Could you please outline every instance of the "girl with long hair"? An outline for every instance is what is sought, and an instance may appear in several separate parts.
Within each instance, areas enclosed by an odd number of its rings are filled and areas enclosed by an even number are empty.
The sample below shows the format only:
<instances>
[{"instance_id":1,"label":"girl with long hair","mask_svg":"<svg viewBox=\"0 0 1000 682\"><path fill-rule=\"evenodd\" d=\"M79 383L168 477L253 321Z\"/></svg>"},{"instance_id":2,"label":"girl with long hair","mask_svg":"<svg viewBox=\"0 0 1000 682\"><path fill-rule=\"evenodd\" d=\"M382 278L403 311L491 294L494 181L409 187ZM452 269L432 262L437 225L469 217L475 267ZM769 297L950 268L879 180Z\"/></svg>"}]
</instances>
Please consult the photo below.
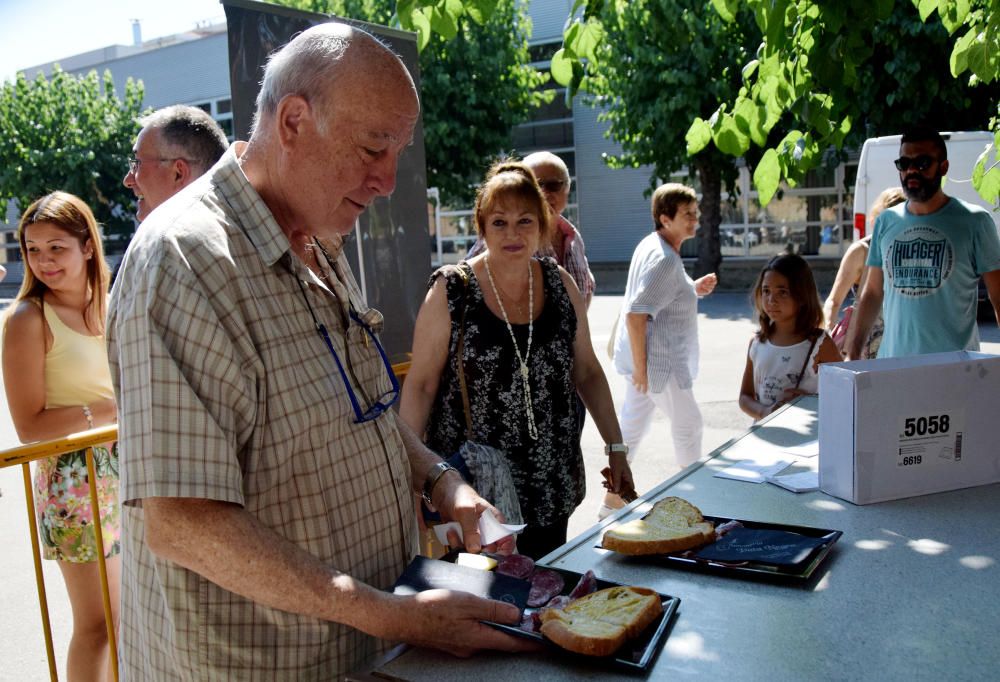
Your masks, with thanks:
<instances>
[{"instance_id":1,"label":"girl with long hair","mask_svg":"<svg viewBox=\"0 0 1000 682\"><path fill-rule=\"evenodd\" d=\"M797 396L818 393L818 367L819 363L842 360L840 353L823 327L823 311L812 272L807 262L798 255L785 254L773 257L762 270L754 287L752 296L759 327L750 344L739 399L740 409L755 419L761 419Z\"/></svg>"},{"instance_id":2,"label":"girl with long hair","mask_svg":"<svg viewBox=\"0 0 1000 682\"><path fill-rule=\"evenodd\" d=\"M3 378L11 417L22 442L48 440L116 422L116 409L104 338L109 275L95 218L87 205L75 195L56 191L33 202L22 215L18 231L21 254L26 266L22 285L4 320L2 355ZM96 449L97 482L89 480L84 450L38 461L34 480L36 513L44 559L57 560L69 593L73 616L73 632L67 659L68 680L100 680L109 678L109 645L101 597L97 552L102 551L106 557L112 608L117 622L120 538L118 495L118 456L113 442ZM97 483L104 547L97 549L94 526L97 516L90 503L90 486Z\"/></svg>"}]
</instances>

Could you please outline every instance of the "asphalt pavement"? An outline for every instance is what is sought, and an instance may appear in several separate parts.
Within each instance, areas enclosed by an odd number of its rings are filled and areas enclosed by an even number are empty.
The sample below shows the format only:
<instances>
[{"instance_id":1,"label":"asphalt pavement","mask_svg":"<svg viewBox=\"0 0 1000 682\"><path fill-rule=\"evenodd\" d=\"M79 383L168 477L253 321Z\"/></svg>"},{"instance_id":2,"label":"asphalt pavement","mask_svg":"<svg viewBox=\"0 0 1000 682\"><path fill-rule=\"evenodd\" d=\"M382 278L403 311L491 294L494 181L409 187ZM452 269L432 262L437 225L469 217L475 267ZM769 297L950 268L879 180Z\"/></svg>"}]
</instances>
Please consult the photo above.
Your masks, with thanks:
<instances>
[{"instance_id":1,"label":"asphalt pavement","mask_svg":"<svg viewBox=\"0 0 1000 682\"><path fill-rule=\"evenodd\" d=\"M48 673L32 564L21 469L17 467L0 470L0 633L0 682L48 679ZM705 424L703 447L705 455L746 430L752 421L738 409L737 399L749 340L753 330L747 294L718 292L702 300L699 306L699 331L701 350L700 374L695 384L695 393L702 410ZM632 464L638 491L642 493L679 470L674 462L668 421L657 412L652 428ZM568 524L571 538L594 524L603 496L600 471L605 465L604 444L589 416L581 439L587 471L587 496ZM620 410L625 388L624 378L614 373L605 351L612 324L621 306L622 296L595 296L588 315L594 347L608 377L616 408ZM43 563L60 677L64 677L65 653L71 629L71 613L59 570L52 561ZM0 450L12 447L19 443L9 418L5 393L0 392ZM1000 332L994 322L980 324L984 352L1000 354Z\"/></svg>"}]
</instances>

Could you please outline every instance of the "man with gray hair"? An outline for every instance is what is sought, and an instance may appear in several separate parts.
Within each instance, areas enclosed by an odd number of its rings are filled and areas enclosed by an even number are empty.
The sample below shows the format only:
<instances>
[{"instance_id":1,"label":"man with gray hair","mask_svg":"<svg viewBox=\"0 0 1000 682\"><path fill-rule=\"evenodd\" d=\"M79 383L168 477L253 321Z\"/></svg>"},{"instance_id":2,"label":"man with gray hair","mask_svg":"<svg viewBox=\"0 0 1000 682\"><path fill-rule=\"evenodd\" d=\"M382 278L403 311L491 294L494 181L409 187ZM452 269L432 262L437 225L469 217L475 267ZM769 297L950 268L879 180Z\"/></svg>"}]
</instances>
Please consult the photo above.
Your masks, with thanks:
<instances>
[{"instance_id":1,"label":"man with gray hair","mask_svg":"<svg viewBox=\"0 0 1000 682\"><path fill-rule=\"evenodd\" d=\"M480 551L479 516L492 508L397 418L391 407L399 388L377 337L382 315L368 308L339 245L368 205L394 190L399 156L412 140L420 109L414 84L401 60L363 30L328 22L301 33L268 60L250 141L235 143L210 172L150 217L131 244L110 304L107 336L118 404L123 540L120 658L125 680L214 679L269 680L340 679L400 641L466 654L482 648L521 650L533 645L486 626L481 621L517 623L519 610L511 605L445 589L404 596L388 592L417 550L413 492L419 492L448 520L460 522L467 551ZM514 543L509 536L496 549L510 553Z\"/></svg>"},{"instance_id":2,"label":"man with gray hair","mask_svg":"<svg viewBox=\"0 0 1000 682\"><path fill-rule=\"evenodd\" d=\"M218 161L228 148L228 141L224 132L215 120L201 108L184 105L173 105L158 110L140 119L139 123L143 126L136 139L123 184L135 193L137 201L136 217L141 222L158 206L202 175Z\"/></svg>"}]
</instances>

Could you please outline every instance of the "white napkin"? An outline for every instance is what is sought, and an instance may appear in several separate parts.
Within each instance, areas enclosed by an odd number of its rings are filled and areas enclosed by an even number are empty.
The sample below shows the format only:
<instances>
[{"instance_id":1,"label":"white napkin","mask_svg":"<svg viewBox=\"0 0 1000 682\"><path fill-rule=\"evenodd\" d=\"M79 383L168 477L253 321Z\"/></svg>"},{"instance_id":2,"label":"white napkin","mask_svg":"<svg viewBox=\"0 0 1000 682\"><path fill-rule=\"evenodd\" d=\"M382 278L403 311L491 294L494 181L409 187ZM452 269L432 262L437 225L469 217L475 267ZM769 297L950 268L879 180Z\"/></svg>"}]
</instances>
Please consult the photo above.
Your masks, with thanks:
<instances>
[{"instance_id":1,"label":"white napkin","mask_svg":"<svg viewBox=\"0 0 1000 682\"><path fill-rule=\"evenodd\" d=\"M491 511L487 510L479 517L478 527L481 538L481 544L485 546L493 543L507 536L518 533L525 528L526 524L513 525L501 524ZM455 530L460 540L464 541L461 525L457 522L449 522L433 526L434 531L440 543L444 546L448 546L448 530Z\"/></svg>"},{"instance_id":2,"label":"white napkin","mask_svg":"<svg viewBox=\"0 0 1000 682\"><path fill-rule=\"evenodd\" d=\"M787 467L792 462L783 460L770 464L759 464L752 460L744 460L719 471L714 474L715 477L725 478L754 483L763 483L772 475L776 474Z\"/></svg>"},{"instance_id":3,"label":"white napkin","mask_svg":"<svg viewBox=\"0 0 1000 682\"><path fill-rule=\"evenodd\" d=\"M768 482L797 493L819 490L818 475L818 471L803 471L803 472L781 475L773 475L768 477Z\"/></svg>"}]
</instances>

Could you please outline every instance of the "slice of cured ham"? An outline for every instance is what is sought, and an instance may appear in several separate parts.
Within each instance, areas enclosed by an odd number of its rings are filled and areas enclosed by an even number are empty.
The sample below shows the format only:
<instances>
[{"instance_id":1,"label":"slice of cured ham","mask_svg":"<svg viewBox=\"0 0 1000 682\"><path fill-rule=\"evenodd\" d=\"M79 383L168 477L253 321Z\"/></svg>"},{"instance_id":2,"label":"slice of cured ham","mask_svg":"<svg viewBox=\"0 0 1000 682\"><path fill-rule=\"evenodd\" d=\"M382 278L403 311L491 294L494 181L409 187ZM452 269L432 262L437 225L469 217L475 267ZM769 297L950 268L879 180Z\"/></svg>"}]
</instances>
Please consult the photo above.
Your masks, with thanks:
<instances>
[{"instance_id":1,"label":"slice of cured ham","mask_svg":"<svg viewBox=\"0 0 1000 682\"><path fill-rule=\"evenodd\" d=\"M519 554L512 554L502 559L496 568L496 572L513 577L523 579L528 579L534 571L535 565L534 561L530 557Z\"/></svg>"},{"instance_id":2,"label":"slice of cured ham","mask_svg":"<svg viewBox=\"0 0 1000 682\"><path fill-rule=\"evenodd\" d=\"M554 571L546 569L537 569L531 577L531 587L528 598L527 605L531 607L542 607L554 597L561 594L565 586L565 583L562 577Z\"/></svg>"}]
</instances>

